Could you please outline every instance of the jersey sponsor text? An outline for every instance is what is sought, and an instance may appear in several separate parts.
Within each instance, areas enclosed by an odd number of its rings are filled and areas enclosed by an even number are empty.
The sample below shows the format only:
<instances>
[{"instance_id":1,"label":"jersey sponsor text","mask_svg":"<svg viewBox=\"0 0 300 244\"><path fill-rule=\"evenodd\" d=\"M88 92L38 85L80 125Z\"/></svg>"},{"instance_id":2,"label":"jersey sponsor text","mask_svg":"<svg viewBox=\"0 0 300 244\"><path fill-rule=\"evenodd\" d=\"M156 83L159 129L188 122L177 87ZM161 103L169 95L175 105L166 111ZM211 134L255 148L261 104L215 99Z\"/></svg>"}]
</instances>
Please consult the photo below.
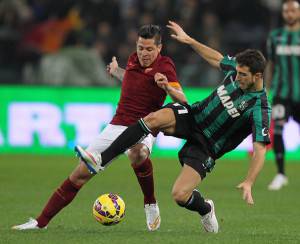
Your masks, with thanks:
<instances>
[{"instance_id":1,"label":"jersey sponsor text","mask_svg":"<svg viewBox=\"0 0 300 244\"><path fill-rule=\"evenodd\" d=\"M218 95L223 105L227 110L228 114L233 118L240 116L240 114L236 108L235 109L234 104L231 100L230 96L228 94L227 90L226 90L224 85L221 85L217 90Z\"/></svg>"}]
</instances>

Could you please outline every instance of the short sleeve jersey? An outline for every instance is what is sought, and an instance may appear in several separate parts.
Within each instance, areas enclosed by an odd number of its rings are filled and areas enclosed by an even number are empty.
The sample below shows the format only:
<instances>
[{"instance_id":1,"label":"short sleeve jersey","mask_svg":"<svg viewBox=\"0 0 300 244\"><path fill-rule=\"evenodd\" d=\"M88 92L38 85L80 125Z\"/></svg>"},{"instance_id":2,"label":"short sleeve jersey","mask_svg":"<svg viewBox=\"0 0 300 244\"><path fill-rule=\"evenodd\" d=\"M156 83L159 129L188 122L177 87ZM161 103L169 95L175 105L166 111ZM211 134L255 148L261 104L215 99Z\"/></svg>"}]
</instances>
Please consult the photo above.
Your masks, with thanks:
<instances>
[{"instance_id":1,"label":"short sleeve jersey","mask_svg":"<svg viewBox=\"0 0 300 244\"><path fill-rule=\"evenodd\" d=\"M160 109L164 102L166 97L166 92L157 85L154 79L154 75L158 72L167 76L170 85L174 87L180 87L177 77L174 63L169 57L158 55L158 57L150 67L145 68L140 65L136 52L129 57L127 64L124 77L122 83L122 88L120 98L116 112L110 124L127 126L134 123L139 119L144 117L150 113Z\"/></svg>"}]
</instances>

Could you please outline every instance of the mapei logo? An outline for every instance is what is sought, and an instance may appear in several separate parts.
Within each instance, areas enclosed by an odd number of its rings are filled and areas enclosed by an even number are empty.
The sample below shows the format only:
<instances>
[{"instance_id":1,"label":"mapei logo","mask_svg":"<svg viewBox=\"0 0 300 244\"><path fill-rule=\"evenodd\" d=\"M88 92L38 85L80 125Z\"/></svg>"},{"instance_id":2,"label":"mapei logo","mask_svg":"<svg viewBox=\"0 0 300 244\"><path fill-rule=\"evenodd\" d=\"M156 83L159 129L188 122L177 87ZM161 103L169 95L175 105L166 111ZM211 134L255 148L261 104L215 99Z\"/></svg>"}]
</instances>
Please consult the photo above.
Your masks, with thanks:
<instances>
[{"instance_id":1,"label":"mapei logo","mask_svg":"<svg viewBox=\"0 0 300 244\"><path fill-rule=\"evenodd\" d=\"M237 117L241 115L235 107L233 101L232 101L230 96L228 95L228 91L226 90L224 85L222 85L217 89L217 93L221 101L221 102L226 109L228 113L232 118L236 118Z\"/></svg>"}]
</instances>

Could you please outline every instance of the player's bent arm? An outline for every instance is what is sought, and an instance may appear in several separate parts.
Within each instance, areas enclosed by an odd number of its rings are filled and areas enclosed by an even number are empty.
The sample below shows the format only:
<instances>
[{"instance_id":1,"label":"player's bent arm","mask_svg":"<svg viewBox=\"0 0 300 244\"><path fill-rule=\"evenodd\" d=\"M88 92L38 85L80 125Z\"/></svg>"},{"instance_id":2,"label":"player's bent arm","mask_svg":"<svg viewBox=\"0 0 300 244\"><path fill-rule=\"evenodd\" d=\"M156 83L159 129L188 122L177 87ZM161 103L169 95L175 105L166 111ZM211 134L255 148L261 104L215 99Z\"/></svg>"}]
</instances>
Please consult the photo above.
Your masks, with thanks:
<instances>
[{"instance_id":1,"label":"player's bent arm","mask_svg":"<svg viewBox=\"0 0 300 244\"><path fill-rule=\"evenodd\" d=\"M274 67L274 63L272 61L268 61L265 72L265 76L264 79L266 82L266 86L267 90L269 90L271 86L271 82L273 77Z\"/></svg>"},{"instance_id":2,"label":"player's bent arm","mask_svg":"<svg viewBox=\"0 0 300 244\"><path fill-rule=\"evenodd\" d=\"M249 168L245 181L251 185L253 185L256 179L264 164L266 151L266 145L262 143L258 142L254 142L253 145L253 155L250 164Z\"/></svg>"},{"instance_id":3,"label":"player's bent arm","mask_svg":"<svg viewBox=\"0 0 300 244\"><path fill-rule=\"evenodd\" d=\"M203 44L192 38L191 37L189 44L197 53L211 65L214 67L219 68L220 68L220 63L223 58L224 58L222 54L216 50L209 47Z\"/></svg>"},{"instance_id":4,"label":"player's bent arm","mask_svg":"<svg viewBox=\"0 0 300 244\"><path fill-rule=\"evenodd\" d=\"M154 75L154 79L157 85L161 88L171 97L173 101L183 103L187 103L187 100L185 95L179 83L180 82L174 81L176 82L168 82L168 80L167 76L159 72Z\"/></svg>"},{"instance_id":5,"label":"player's bent arm","mask_svg":"<svg viewBox=\"0 0 300 244\"><path fill-rule=\"evenodd\" d=\"M115 72L112 72L112 76L113 76L122 82L125 74L125 69L118 67L113 71Z\"/></svg>"},{"instance_id":6,"label":"player's bent arm","mask_svg":"<svg viewBox=\"0 0 300 244\"><path fill-rule=\"evenodd\" d=\"M168 85L165 90L166 90L167 94L171 97L174 102L184 103L188 103L187 99L182 89L180 88L182 87L174 87L170 85Z\"/></svg>"}]
</instances>

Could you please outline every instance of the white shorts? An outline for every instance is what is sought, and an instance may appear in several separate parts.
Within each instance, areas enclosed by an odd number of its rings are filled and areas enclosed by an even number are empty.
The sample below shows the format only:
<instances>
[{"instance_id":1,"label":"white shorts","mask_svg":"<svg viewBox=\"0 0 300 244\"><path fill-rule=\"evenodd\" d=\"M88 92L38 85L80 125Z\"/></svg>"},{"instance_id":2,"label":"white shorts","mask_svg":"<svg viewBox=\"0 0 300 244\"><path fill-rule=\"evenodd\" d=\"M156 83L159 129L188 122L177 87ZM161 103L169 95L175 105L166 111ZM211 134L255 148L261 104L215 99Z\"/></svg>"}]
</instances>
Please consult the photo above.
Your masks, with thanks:
<instances>
[{"instance_id":1,"label":"white shorts","mask_svg":"<svg viewBox=\"0 0 300 244\"><path fill-rule=\"evenodd\" d=\"M126 126L108 124L100 134L95 138L92 141L89 145L86 150L89 152L102 152L111 145L114 140L128 127ZM148 136L143 139L140 143L144 144L148 148L150 153L151 153L153 145L156 139L152 134L148 134ZM127 154L128 149L125 153Z\"/></svg>"}]
</instances>

